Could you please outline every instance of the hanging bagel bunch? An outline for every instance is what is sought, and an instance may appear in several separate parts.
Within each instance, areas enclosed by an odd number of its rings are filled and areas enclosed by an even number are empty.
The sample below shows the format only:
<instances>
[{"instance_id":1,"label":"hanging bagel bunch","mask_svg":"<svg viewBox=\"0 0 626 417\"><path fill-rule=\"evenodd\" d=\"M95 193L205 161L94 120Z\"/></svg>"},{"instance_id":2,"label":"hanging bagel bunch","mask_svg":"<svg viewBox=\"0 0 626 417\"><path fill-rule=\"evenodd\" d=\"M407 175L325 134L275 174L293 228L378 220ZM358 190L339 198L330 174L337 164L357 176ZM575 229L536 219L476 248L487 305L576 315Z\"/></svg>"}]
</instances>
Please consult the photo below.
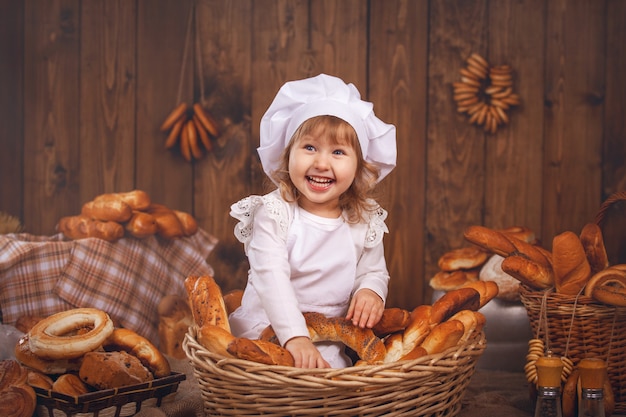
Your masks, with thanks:
<instances>
[{"instance_id":1,"label":"hanging bagel bunch","mask_svg":"<svg viewBox=\"0 0 626 417\"><path fill-rule=\"evenodd\" d=\"M457 105L457 111L468 116L470 124L482 125L485 132L495 134L499 126L509 123L509 117L507 112L512 106L516 106L521 103L519 95L513 92L513 69L508 65L490 66L486 59L474 52L466 60L466 66L460 69L461 80L453 83L453 98Z\"/></svg>"},{"instance_id":2,"label":"hanging bagel bunch","mask_svg":"<svg viewBox=\"0 0 626 417\"><path fill-rule=\"evenodd\" d=\"M182 102L172 110L160 127L161 132L169 132L165 142L165 149L173 149L178 144L181 154L187 162L200 159L207 153L212 151L213 147L212 141L218 138L220 134L220 130L217 123L213 117L204 109L200 103L195 103L191 106L184 102Z\"/></svg>"}]
</instances>

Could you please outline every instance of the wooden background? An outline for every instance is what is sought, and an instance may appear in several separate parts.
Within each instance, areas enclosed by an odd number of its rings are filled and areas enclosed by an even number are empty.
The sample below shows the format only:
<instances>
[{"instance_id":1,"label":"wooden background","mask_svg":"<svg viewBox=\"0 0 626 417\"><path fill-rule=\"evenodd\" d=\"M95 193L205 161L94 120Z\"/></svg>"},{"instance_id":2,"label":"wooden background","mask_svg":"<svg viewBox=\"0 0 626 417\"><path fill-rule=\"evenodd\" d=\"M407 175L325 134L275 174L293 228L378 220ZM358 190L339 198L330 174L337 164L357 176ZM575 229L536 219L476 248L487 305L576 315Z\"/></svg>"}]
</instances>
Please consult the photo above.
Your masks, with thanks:
<instances>
[{"instance_id":1,"label":"wooden background","mask_svg":"<svg viewBox=\"0 0 626 417\"><path fill-rule=\"evenodd\" d=\"M286 81L327 72L354 83L383 120L398 126L398 168L382 183L381 203L389 212L386 250L392 281L388 304L409 308L429 298L428 283L441 253L463 245L463 229L476 223L498 228L520 224L532 228L549 249L552 237L565 230L578 231L595 216L602 202L614 192L626 190L626 3L622 0L228 0L0 0L0 210L21 218L27 233L52 234L59 217L78 213L82 204L100 193L145 189L156 202L194 213L202 227L220 239L218 278L228 286L241 285L246 261L233 237L228 207L241 197L266 190L256 154L260 119L279 87ZM471 125L455 110L451 87L467 57L475 51L494 64L509 64L515 69L515 89L524 102L509 113L512 122L492 136ZM163 148L164 136L157 128L178 101L201 102L220 122L224 130L213 153L192 164ZM614 210L605 235L612 262L626 261L626 216Z\"/></svg>"}]
</instances>

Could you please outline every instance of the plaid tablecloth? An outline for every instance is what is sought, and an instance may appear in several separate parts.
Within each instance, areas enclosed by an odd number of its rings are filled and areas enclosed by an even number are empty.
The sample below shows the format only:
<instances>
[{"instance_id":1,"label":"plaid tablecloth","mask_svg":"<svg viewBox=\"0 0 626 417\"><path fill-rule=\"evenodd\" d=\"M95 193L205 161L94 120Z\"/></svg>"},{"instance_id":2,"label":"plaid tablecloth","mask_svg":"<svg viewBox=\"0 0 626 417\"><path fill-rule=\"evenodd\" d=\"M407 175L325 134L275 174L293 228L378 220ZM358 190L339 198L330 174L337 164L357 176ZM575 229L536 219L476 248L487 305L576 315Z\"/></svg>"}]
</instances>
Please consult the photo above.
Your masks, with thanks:
<instances>
[{"instance_id":1,"label":"plaid tablecloth","mask_svg":"<svg viewBox=\"0 0 626 417\"><path fill-rule=\"evenodd\" d=\"M158 303L164 295L175 294L186 296L183 280L190 275L213 274L213 269L205 260L218 241L205 231L201 230L193 236L176 240L166 240L156 237L150 237L145 239L123 238L114 243L94 238L66 241L61 234L50 236L38 236L27 234L14 234L0 235L0 317L3 324L14 324L20 316L27 315L45 316L72 308L91 307L105 311L120 325L135 331L158 345Z\"/></svg>"}]
</instances>

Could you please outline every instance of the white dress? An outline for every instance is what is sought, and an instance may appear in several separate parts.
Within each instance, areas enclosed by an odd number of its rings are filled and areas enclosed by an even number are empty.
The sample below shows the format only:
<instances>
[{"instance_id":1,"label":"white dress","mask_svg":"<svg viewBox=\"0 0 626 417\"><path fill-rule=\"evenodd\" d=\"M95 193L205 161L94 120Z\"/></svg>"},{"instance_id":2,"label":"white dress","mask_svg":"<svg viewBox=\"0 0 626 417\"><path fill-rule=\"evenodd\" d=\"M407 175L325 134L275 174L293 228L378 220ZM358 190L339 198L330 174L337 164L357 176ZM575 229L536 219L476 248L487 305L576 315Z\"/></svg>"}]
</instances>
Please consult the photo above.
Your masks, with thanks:
<instances>
[{"instance_id":1,"label":"white dress","mask_svg":"<svg viewBox=\"0 0 626 417\"><path fill-rule=\"evenodd\" d=\"M296 336L310 336L301 312L316 311L331 317L345 316L352 296L358 289L369 288L385 300L387 295L389 277L384 257L383 236L388 230L384 222L387 212L381 208L371 215L368 223L351 224L344 221L343 217L332 219L320 217L307 212L294 203L285 203L277 190L263 196L249 196L231 206L231 215L240 221L235 228L235 235L242 242L251 267L241 306L229 316L232 331L235 336L256 339L265 328L271 323L281 344ZM343 345L336 343L320 343L316 345L325 359L335 368L352 365L343 353Z\"/></svg>"}]
</instances>

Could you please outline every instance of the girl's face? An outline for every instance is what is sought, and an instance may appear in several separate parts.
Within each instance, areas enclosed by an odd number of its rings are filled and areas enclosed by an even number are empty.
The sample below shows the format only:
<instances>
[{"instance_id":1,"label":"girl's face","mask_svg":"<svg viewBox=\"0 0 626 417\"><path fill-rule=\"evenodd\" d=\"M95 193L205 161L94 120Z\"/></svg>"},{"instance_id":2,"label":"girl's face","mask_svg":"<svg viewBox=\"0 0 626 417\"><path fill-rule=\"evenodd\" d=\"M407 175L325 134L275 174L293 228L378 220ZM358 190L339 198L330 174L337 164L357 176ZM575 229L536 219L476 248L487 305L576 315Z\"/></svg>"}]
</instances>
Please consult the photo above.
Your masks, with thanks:
<instances>
[{"instance_id":1,"label":"girl's face","mask_svg":"<svg viewBox=\"0 0 626 417\"><path fill-rule=\"evenodd\" d=\"M288 167L290 179L301 194L299 205L305 210L320 217L336 218L341 215L341 209L339 205L339 198L353 183L357 171L358 157L357 153L353 147L346 143L337 143L329 138L324 129L315 129L312 133L303 135L294 142L290 150Z\"/></svg>"}]
</instances>

